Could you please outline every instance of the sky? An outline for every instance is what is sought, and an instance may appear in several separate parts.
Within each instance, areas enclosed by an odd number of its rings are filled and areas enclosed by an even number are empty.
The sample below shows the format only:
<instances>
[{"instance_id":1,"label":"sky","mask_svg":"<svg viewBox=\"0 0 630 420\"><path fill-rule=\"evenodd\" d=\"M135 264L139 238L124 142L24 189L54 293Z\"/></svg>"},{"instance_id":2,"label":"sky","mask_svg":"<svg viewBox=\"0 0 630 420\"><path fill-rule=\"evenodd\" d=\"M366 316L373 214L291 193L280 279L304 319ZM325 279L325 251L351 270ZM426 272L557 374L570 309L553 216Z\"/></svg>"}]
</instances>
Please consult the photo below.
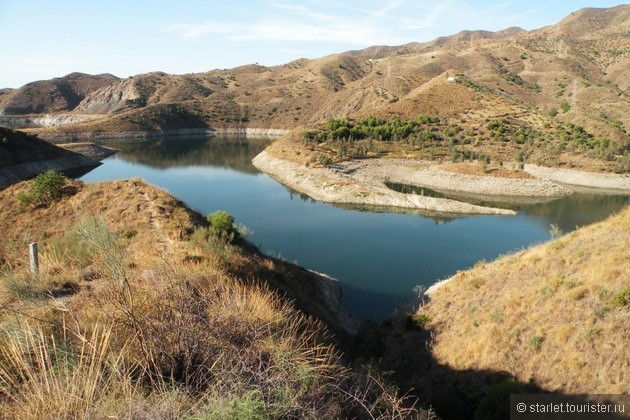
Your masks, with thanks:
<instances>
[{"instance_id":1,"label":"sky","mask_svg":"<svg viewBox=\"0 0 630 420\"><path fill-rule=\"evenodd\" d=\"M467 29L499 30L511 26L532 29L554 23L581 7L608 7L619 5L619 1L593 0L515 0L499 1L477 0L302 0L223 1L207 0L111 0L105 1L83 0L0 0L0 87L19 87L27 82L61 76L76 71L95 74L108 72L121 77L152 71L182 74L254 63L265 65L282 64L302 57L315 58L334 53L376 45L397 45L415 41L421 42Z\"/></svg>"}]
</instances>

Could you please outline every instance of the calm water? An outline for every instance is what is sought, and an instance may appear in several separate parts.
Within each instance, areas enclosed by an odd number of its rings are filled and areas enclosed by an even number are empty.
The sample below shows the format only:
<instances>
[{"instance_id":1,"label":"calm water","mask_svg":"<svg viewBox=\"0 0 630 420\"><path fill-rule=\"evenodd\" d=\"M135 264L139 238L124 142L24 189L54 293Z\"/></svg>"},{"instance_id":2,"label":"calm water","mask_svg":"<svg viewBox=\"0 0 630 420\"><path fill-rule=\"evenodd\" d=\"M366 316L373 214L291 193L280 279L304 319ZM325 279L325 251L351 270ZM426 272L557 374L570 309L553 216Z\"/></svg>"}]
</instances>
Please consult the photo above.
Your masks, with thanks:
<instances>
[{"instance_id":1,"label":"calm water","mask_svg":"<svg viewBox=\"0 0 630 420\"><path fill-rule=\"evenodd\" d=\"M292 192L252 166L251 159L269 144L267 139L192 138L166 140L134 146L117 145L122 151L102 161L103 165L81 177L86 181L109 180L137 176L168 190L192 208L204 214L220 209L228 211L253 232L249 239L264 251L338 278L344 286L344 304L356 318L384 319L397 307L411 301L415 285L429 285L470 266L482 259L491 260L503 254L549 239L549 224L556 224L566 233L577 226L601 220L630 202L629 197L581 195L542 204L521 207L516 217L481 216L447 219L434 219L422 216L344 209L312 200Z\"/></svg>"}]
</instances>

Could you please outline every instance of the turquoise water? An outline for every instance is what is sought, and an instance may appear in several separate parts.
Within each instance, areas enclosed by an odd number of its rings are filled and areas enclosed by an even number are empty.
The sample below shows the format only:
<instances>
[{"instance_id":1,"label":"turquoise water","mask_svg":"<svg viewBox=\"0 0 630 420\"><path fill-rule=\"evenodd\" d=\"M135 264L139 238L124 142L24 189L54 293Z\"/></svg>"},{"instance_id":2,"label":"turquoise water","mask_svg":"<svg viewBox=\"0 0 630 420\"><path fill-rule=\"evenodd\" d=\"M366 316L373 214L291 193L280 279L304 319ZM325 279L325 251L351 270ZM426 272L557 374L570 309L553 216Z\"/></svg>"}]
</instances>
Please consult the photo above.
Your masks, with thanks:
<instances>
[{"instance_id":1,"label":"turquoise water","mask_svg":"<svg viewBox=\"0 0 630 420\"><path fill-rule=\"evenodd\" d=\"M500 255L549 239L550 224L556 224L566 233L577 226L601 220L630 202L628 196L611 196L579 195L542 204L522 206L517 216L480 216L457 218L431 218L415 215L376 212L342 208L314 201L291 191L253 167L250 160L270 143L265 139L207 138L179 138L131 146L117 145L121 152L104 160L103 165L80 177L86 181L110 180L137 176L165 189L194 209L204 214L220 209L227 210L252 231L249 240L269 254L277 255L306 267L338 278L343 284L345 306L357 318L383 320L397 307L413 300L413 288L417 285L430 285L472 265L482 259L491 260Z\"/></svg>"}]
</instances>

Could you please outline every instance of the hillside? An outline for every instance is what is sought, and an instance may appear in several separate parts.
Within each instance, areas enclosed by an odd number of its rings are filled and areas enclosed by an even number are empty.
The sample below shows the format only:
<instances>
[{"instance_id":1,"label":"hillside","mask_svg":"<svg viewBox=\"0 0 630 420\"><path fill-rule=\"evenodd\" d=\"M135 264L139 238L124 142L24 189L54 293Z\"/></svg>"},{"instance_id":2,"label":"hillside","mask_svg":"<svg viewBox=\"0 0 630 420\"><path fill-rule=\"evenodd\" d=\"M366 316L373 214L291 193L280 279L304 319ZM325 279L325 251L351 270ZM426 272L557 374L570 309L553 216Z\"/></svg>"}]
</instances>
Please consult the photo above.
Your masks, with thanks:
<instances>
[{"instance_id":1,"label":"hillside","mask_svg":"<svg viewBox=\"0 0 630 420\"><path fill-rule=\"evenodd\" d=\"M99 165L99 161L71 150L53 145L33 135L20 131L0 127L0 190L18 181L32 177L46 170L51 169L61 171L86 167L93 167Z\"/></svg>"},{"instance_id":2,"label":"hillside","mask_svg":"<svg viewBox=\"0 0 630 420\"><path fill-rule=\"evenodd\" d=\"M49 80L36 81L27 84L18 89L7 89L0 91L0 115L11 115L53 113L73 110L89 93L104 87L119 79L110 74L92 75L80 73L72 73L65 76Z\"/></svg>"},{"instance_id":3,"label":"hillside","mask_svg":"<svg viewBox=\"0 0 630 420\"><path fill-rule=\"evenodd\" d=\"M91 184L67 180L59 198L36 206L17 202L18 193L28 194L33 184L25 181L0 191L2 241L0 255L0 411L11 418L55 417L194 418L427 418L428 413L410 408L414 401L402 401L379 375L349 366L332 344L345 336L337 309L333 307L336 287L331 282L294 265L263 255L233 233L231 225L208 222L166 193L137 180ZM40 247L40 271L37 277L28 272L27 242L36 240Z\"/></svg>"},{"instance_id":4,"label":"hillside","mask_svg":"<svg viewBox=\"0 0 630 420\"><path fill-rule=\"evenodd\" d=\"M430 291L430 298L424 298L425 304L407 319L399 318L383 325L378 333L383 339L381 355L385 369L396 370L399 383L415 388L422 396L434 402L439 412L462 416L496 383L494 393L500 389L511 392L553 392L565 394L609 394L628 393L627 347L629 322L630 264L630 207L626 208L606 220L580 229L551 241L490 262L478 262L473 269L460 272L444 284ZM460 405L456 408L451 396L459 393ZM506 385L505 378L514 378L513 385Z\"/></svg>"},{"instance_id":5,"label":"hillside","mask_svg":"<svg viewBox=\"0 0 630 420\"><path fill-rule=\"evenodd\" d=\"M386 115L411 119L423 114L441 118L456 131L455 140L460 142L482 138L487 134L486 125L495 119L542 135L546 138L573 138L573 125L605 146L586 145L595 152L563 151L561 143L542 148L540 158L552 151L556 161L547 164L572 166L598 170L627 171L629 107L625 70L629 64L630 44L627 36L630 7L625 5L606 9L581 9L554 25L531 31L510 28L500 32L466 31L424 43L413 43L395 47L372 47L311 60L302 59L276 67L253 65L186 75L172 75L156 72L108 82L102 88L92 90L79 102L69 108L63 119L39 124L65 124L36 129L46 138L62 138L68 133L111 132L146 131L191 128L255 127L260 128L290 128L316 125L329 119L349 116ZM32 96L34 103L25 107L23 113L60 111L53 107L39 107L34 104L51 96L44 93ZM481 144L480 150L504 160L507 156L514 160L514 149L498 155L494 149ZM5 100L0 112L15 113L17 108ZM448 82L449 77L456 78L457 82ZM569 134L561 132L568 126Z\"/></svg>"}]
</instances>

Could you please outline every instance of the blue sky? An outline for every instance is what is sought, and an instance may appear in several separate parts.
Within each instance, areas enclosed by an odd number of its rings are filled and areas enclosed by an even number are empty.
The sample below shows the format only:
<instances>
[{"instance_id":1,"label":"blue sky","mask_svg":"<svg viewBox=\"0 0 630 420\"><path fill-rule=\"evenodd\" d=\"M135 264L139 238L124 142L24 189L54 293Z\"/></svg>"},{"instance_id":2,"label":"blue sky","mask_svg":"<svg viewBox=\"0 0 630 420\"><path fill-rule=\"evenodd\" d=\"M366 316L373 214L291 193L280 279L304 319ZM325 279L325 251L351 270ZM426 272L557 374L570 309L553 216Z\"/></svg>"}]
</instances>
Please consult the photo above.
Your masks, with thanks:
<instances>
[{"instance_id":1,"label":"blue sky","mask_svg":"<svg viewBox=\"0 0 630 420\"><path fill-rule=\"evenodd\" d=\"M326 0L213 1L187 0L154 1L138 0L81 1L77 0L0 0L0 87L17 87L27 82L59 76L75 71L90 73L111 73L121 77L151 71L163 71L171 73L190 73L257 62L266 65L281 64L301 57L314 58L333 53L375 45L394 45L414 41L425 41L465 29L481 29L494 30L515 26L531 29L553 23L573 11L583 7L610 7L621 3L607 0L531 0L527 1L447 0L332 1Z\"/></svg>"}]
</instances>

